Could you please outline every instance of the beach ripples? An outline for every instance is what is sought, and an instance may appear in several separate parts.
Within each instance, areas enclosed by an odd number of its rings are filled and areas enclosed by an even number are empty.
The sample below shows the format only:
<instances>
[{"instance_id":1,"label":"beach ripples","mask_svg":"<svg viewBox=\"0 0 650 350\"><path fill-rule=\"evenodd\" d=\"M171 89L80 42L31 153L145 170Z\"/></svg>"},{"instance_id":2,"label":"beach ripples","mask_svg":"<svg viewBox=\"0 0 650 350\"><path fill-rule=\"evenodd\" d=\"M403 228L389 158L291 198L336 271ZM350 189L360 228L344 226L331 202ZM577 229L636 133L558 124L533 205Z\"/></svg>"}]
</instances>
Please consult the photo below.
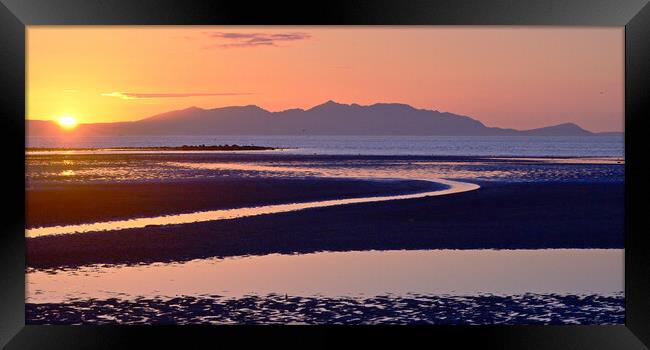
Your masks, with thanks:
<instances>
[{"instance_id":1,"label":"beach ripples","mask_svg":"<svg viewBox=\"0 0 650 350\"><path fill-rule=\"evenodd\" d=\"M190 179L234 176L239 177L297 177L314 176L371 178L384 177L470 179L485 181L622 181L624 174L624 162L617 158L588 159L576 158L479 158L475 157L453 158L376 159L365 157L295 157L290 160L264 158L257 156L190 155L184 156L159 154L155 155L96 155L92 157L80 155L65 155L27 156L27 183L50 182L73 182L108 181L112 182Z\"/></svg>"},{"instance_id":2,"label":"beach ripples","mask_svg":"<svg viewBox=\"0 0 650 350\"><path fill-rule=\"evenodd\" d=\"M116 299L100 300L83 300L60 304L26 304L27 324L454 324L484 325L489 324L618 324L625 322L624 296L536 294L529 294L502 296L489 295L471 296L440 296L414 295L397 297L389 295L366 298L339 298L305 297L272 294L265 296L248 296L240 298L225 298L220 296L175 298L167 300L142 298L130 301Z\"/></svg>"}]
</instances>

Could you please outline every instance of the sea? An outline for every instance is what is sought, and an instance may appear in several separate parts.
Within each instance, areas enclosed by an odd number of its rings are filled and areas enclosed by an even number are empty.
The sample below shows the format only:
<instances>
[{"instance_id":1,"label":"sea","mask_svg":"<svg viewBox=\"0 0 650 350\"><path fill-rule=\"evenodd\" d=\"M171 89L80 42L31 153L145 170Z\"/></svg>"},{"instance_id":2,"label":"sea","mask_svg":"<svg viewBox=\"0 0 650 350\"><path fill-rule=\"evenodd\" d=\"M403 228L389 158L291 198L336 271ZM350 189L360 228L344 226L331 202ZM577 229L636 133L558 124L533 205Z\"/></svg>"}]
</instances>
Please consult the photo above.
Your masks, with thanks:
<instances>
[{"instance_id":1,"label":"sea","mask_svg":"<svg viewBox=\"0 0 650 350\"><path fill-rule=\"evenodd\" d=\"M624 157L624 135L612 136L388 136L256 136L252 135L230 136L219 135L189 136L105 136L83 137L45 137L37 136L27 137L27 147L44 148L101 148L179 146L186 145L251 145L281 148L283 152L298 154L331 155L387 155L458 156L563 157Z\"/></svg>"}]
</instances>

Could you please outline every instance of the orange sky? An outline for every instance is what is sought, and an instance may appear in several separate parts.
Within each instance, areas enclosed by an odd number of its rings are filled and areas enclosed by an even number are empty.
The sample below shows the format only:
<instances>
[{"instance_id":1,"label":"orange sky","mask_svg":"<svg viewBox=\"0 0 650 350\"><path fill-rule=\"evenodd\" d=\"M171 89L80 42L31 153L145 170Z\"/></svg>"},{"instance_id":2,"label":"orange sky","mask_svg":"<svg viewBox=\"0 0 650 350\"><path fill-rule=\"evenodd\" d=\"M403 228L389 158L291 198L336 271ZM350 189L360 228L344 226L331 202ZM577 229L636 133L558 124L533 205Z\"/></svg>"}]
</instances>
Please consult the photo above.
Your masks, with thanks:
<instances>
[{"instance_id":1,"label":"orange sky","mask_svg":"<svg viewBox=\"0 0 650 350\"><path fill-rule=\"evenodd\" d=\"M469 115L491 126L525 129L572 121L591 131L622 131L624 110L624 27L237 27L191 26L181 27L29 26L27 32L27 115L29 119L56 119L67 114L84 123L135 120L166 111L194 106L206 108L253 104L274 111L295 107L309 108L330 99L344 103L401 102L418 107Z\"/></svg>"}]
</instances>

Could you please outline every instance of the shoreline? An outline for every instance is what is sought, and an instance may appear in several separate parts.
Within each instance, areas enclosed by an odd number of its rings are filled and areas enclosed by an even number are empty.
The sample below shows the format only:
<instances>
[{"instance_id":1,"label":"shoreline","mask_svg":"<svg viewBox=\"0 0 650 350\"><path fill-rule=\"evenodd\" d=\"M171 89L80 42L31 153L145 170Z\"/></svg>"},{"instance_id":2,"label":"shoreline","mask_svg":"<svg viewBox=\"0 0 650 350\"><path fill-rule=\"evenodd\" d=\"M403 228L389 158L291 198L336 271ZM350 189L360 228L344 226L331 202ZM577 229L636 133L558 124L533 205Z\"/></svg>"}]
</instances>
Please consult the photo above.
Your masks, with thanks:
<instances>
[{"instance_id":1,"label":"shoreline","mask_svg":"<svg viewBox=\"0 0 650 350\"><path fill-rule=\"evenodd\" d=\"M302 202L249 207L232 208L217 210L202 211L180 214L172 214L153 217L131 218L125 220L109 221L75 225L61 226L38 227L26 230L26 238L32 238L101 231L110 231L118 229L134 229L155 226L163 226L227 220L262 215L267 215L290 212L294 212L308 209L338 206L354 204L413 199L436 196L441 196L475 190L481 186L465 182L460 182L441 179L432 180L402 179L406 181L425 181L437 185L435 190L418 192L408 194L378 195L367 197L354 197L343 199L339 198L335 199L307 202Z\"/></svg>"},{"instance_id":2,"label":"shoreline","mask_svg":"<svg viewBox=\"0 0 650 350\"><path fill-rule=\"evenodd\" d=\"M272 150L280 150L285 148L283 148L249 145L227 145L206 145L203 144L199 145L166 146L148 146L134 147L130 146L118 147L83 147L79 148L71 147L55 147L51 148L45 147L26 147L25 152L37 152L82 151L184 151L188 152L197 151L249 151Z\"/></svg>"},{"instance_id":3,"label":"shoreline","mask_svg":"<svg viewBox=\"0 0 650 350\"><path fill-rule=\"evenodd\" d=\"M319 201L351 200L357 198L409 195L446 189L446 185L425 180L411 179L372 179L311 177L307 178L236 178L178 179L162 182L105 183L38 183L31 186L26 192L26 204L27 208L26 225L27 231L51 227L60 227L74 225L88 225L99 222L124 221L127 225L129 221L157 217L162 218L177 215L190 215L197 212L251 209L267 206L297 204ZM43 206L50 208L47 212L38 209ZM97 202L96 198L102 198L101 204Z\"/></svg>"},{"instance_id":4,"label":"shoreline","mask_svg":"<svg viewBox=\"0 0 650 350\"><path fill-rule=\"evenodd\" d=\"M301 211L180 225L160 226L26 239L27 266L37 268L70 267L97 263L114 264L130 264L192 260L199 258L278 253L305 253L321 251L408 249L529 249L552 248L623 248L624 209L610 204L624 199L624 183L507 183L479 182L481 190L445 196L308 209Z\"/></svg>"},{"instance_id":5,"label":"shoreline","mask_svg":"<svg viewBox=\"0 0 650 350\"><path fill-rule=\"evenodd\" d=\"M27 179L27 217L30 227L78 224L187 213L216 210L200 220L167 221L160 225L155 222L103 231L91 231L79 234L27 238L27 266L32 267L75 266L94 263L125 264L190 260L197 258L278 253L305 253L323 251L410 249L531 249L554 248L622 248L624 227L624 185L622 164L573 164L516 160L502 160L483 157L416 157L265 155L244 154L212 155L190 153L183 155L75 156L35 156L29 166L35 177ZM421 180L456 179L478 185L482 189L445 196L423 197L409 194L445 190L434 183ZM293 208L263 212L266 205L337 200L380 196L402 196L363 203L352 200L347 205L307 206L296 212ZM234 207L273 215L233 215L224 220L214 220L213 214L223 214ZM412 180L375 181L399 174Z\"/></svg>"}]
</instances>

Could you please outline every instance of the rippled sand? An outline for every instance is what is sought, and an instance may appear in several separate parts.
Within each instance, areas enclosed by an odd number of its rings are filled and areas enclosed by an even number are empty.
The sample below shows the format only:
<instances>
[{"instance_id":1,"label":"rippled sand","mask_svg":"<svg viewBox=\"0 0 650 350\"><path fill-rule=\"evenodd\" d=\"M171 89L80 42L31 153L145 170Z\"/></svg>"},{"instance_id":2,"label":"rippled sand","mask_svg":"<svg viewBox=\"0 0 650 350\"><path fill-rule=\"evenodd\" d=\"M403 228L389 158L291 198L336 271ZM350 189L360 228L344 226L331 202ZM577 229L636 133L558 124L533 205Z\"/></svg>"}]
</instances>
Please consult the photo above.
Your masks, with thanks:
<instances>
[{"instance_id":1,"label":"rippled sand","mask_svg":"<svg viewBox=\"0 0 650 350\"><path fill-rule=\"evenodd\" d=\"M337 156L181 154L67 154L51 155L27 155L27 190L45 184L106 182L115 184L138 182L157 183L181 179L238 178L300 178L413 179L437 181L448 187L426 195L451 194L462 188L468 193L425 204L421 193L385 197L382 203L373 204L373 213L383 210L396 220L382 222L381 230L362 223L340 225L333 229L327 216L309 232L298 231L289 212L314 207L307 203L294 203L280 207L246 207L243 214L226 209L191 213L192 217L164 216L162 223L157 215L126 229L121 221L118 226L99 227L110 231L88 232L89 240L83 235L58 235L60 228L49 227L53 235L27 240L32 254L59 254L64 257L74 249L89 255L69 271L30 270L27 277L39 275L43 281L59 273L65 273L74 288L84 288L86 282L110 280L134 269L145 274L157 268L155 264L110 267L106 269L83 266L83 262L118 262L134 256L128 249L150 252L159 250L149 237L177 239L179 250L176 255L184 260L196 258L180 254L197 251L219 255L205 247L225 232L229 244L243 236L214 219L246 220L248 234L273 233L254 240L269 239L271 244L287 230L298 236L281 242L293 242L309 238L323 246L326 236L330 249L343 249L341 244L350 240L344 233L357 227L356 235L364 235L369 242L389 242L380 249L397 249L414 245L403 232L405 228L422 235L415 242L423 242L441 218L451 217L456 226L468 217L475 217L462 237L477 245L476 236L488 241L494 234L521 233L521 223L530 229L524 234L554 247L579 247L576 242L588 241L587 247L619 247L604 238L618 238L621 230L613 229L618 213L607 209L613 220L594 215L588 216L605 222L596 228L584 224L599 224L582 220L579 227L569 219L600 211L601 207L573 206L570 212L557 213L557 204L589 199L586 194L616 199L616 191L623 181L625 164L619 159L555 159L464 157L391 157ZM443 294L413 289L398 295L385 288L371 295L305 295L289 291L287 295L267 293L225 295L211 289L208 293L162 298L154 279L152 292L129 294L115 284L101 290L111 295L87 294L76 300L74 296L62 300L46 301L67 288L31 288L33 300L43 299L37 304L27 300L27 319L29 324L110 323L128 324L267 323L415 324L420 323L456 324L614 324L624 322L624 299L621 287L606 290L573 289L565 293L550 284L542 284L550 289L535 289L540 281L497 295L473 291L468 296L456 290ZM531 210L513 219L530 218L521 222L507 220L493 228L494 218L476 218L476 214L492 210L502 213L509 214L525 207ZM554 227L538 217L538 213L563 218L563 225ZM350 207L367 208L360 202L336 199L324 206L358 203ZM284 227L276 217L266 227L261 214L274 214L286 220ZM563 283L575 283L580 278L539 272L546 277L563 277ZM393 199L409 199L410 206L390 207ZM66 232L99 230L96 223ZM464 276L475 282L479 276L498 276L493 272ZM421 262L424 274L440 263ZM181 244L188 233L196 240L195 246ZM419 278L412 268L401 272L399 276ZM96 261L92 249L101 249L105 259ZM232 250L246 255L247 241ZM564 264L559 271L571 271L577 264ZM339 220L349 214L329 209ZM436 232L444 239L451 225ZM296 247L274 247L279 250L298 251ZM615 273L607 273L607 277L622 281ZM481 183L481 191L470 191L477 183ZM183 265L179 276L192 270ZM358 268L361 260L355 260L349 267ZM470 204L453 197L471 198ZM486 205L481 196L494 198ZM573 237L589 231L588 238ZM172 293L188 287L171 287ZM535 273L524 271L525 276L536 277ZM453 215L457 212L465 213L460 219ZM473 208L471 214L458 209ZM506 265L520 269L524 264ZM144 254L141 258L161 257ZM352 214L358 218L368 213ZM457 245L460 236L453 237ZM580 276L597 276L593 273Z\"/></svg>"},{"instance_id":2,"label":"rippled sand","mask_svg":"<svg viewBox=\"0 0 650 350\"><path fill-rule=\"evenodd\" d=\"M505 159L478 157L400 157L382 158L362 156L357 157L345 156L220 155L216 154L171 154L141 155L28 155L26 159L28 186L44 181L51 182L80 182L105 181L118 182L208 178L215 177L302 177L306 176L376 178L437 178L497 181L622 181L624 165L619 158L586 159L578 158L509 158Z\"/></svg>"},{"instance_id":3,"label":"rippled sand","mask_svg":"<svg viewBox=\"0 0 650 350\"><path fill-rule=\"evenodd\" d=\"M413 295L406 297L379 296L371 298L347 298L295 297L275 294L261 297L224 298L219 296L200 298L191 297L166 300L140 298L132 301L122 301L114 299L100 301L83 300L62 304L26 304L27 324L477 324L620 324L624 322L624 297L620 295L612 296L584 295L530 294L507 296L431 296Z\"/></svg>"}]
</instances>

